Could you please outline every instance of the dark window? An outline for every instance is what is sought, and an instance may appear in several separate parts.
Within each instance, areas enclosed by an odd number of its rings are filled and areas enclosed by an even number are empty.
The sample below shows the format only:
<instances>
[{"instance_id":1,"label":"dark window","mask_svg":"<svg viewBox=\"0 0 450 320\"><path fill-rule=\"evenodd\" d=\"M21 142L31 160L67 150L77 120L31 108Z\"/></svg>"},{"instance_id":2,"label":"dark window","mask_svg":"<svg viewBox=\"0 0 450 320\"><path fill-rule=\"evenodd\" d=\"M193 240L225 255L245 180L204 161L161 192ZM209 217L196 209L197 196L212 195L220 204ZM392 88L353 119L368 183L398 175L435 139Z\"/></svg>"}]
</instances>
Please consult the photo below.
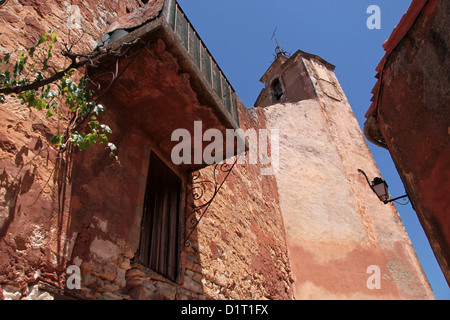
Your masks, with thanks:
<instances>
[{"instance_id":1,"label":"dark window","mask_svg":"<svg viewBox=\"0 0 450 320\"><path fill-rule=\"evenodd\" d=\"M272 83L272 85L273 95L276 102L277 102L282 98L283 94L282 86L280 81L277 77Z\"/></svg>"},{"instance_id":2,"label":"dark window","mask_svg":"<svg viewBox=\"0 0 450 320\"><path fill-rule=\"evenodd\" d=\"M178 246L180 199L182 182L153 152L150 161L141 230L140 248L138 257L140 262L162 275L173 281L176 281L178 266Z\"/></svg>"}]
</instances>

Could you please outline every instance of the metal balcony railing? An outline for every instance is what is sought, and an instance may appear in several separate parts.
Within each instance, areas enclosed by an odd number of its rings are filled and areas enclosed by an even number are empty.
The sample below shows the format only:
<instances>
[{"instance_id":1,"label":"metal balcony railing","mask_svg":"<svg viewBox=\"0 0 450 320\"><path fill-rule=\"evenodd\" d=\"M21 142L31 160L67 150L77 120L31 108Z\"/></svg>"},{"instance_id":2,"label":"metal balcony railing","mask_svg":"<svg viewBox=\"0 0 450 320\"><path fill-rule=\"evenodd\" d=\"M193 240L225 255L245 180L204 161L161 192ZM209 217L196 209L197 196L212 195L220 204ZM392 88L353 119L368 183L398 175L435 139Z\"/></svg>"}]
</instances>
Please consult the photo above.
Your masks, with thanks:
<instances>
[{"instance_id":1,"label":"metal balcony railing","mask_svg":"<svg viewBox=\"0 0 450 320\"><path fill-rule=\"evenodd\" d=\"M236 93L198 34L183 11L182 10L176 0L166 0L165 4L166 8L163 13L167 22L173 30L179 37L184 47L187 51L190 57L199 70L206 78L211 88L215 92L226 108L231 116L239 127L239 120Z\"/></svg>"}]
</instances>

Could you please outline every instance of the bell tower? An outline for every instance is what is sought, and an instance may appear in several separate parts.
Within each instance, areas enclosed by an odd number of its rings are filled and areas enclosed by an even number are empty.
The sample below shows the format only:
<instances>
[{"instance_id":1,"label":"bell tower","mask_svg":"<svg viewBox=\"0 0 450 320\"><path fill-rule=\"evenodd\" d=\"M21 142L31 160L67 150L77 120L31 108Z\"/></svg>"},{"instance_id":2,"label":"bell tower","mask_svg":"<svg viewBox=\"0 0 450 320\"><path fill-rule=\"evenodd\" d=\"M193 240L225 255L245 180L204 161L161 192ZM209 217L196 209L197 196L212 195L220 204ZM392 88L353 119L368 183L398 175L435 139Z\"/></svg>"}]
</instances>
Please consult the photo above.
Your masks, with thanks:
<instances>
[{"instance_id":1,"label":"bell tower","mask_svg":"<svg viewBox=\"0 0 450 320\"><path fill-rule=\"evenodd\" d=\"M318 56L298 50L294 55L290 56L277 45L275 60L260 80L266 86L262 90L255 103L255 107L264 107L278 103L294 103L304 100L317 98L325 95L337 101L343 101L344 94L334 73L335 66Z\"/></svg>"},{"instance_id":2,"label":"bell tower","mask_svg":"<svg viewBox=\"0 0 450 320\"><path fill-rule=\"evenodd\" d=\"M296 299L407 299L414 296L432 298L431 290L398 213L393 205L385 205L370 189L364 176L359 173L358 169L364 170L370 178L381 176L358 123L334 72L335 66L318 56L299 50L290 56L280 49L271 65L260 79L264 86L253 107L262 109L268 130L279 130L279 170L275 174L285 230L288 249L294 280L294 290ZM371 290L366 283L371 275L366 273L375 265L382 275L380 290ZM408 288L421 288L416 293Z\"/></svg>"}]
</instances>

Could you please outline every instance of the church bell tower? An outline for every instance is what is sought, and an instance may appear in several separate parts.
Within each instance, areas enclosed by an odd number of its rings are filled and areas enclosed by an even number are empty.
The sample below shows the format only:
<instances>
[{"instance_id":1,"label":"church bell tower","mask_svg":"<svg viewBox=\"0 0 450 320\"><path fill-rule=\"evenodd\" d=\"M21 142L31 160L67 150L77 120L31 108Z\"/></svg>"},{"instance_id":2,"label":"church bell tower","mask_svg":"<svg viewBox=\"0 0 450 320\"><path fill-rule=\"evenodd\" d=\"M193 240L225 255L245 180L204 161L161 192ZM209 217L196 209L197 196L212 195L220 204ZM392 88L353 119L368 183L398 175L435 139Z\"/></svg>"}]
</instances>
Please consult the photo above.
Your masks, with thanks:
<instances>
[{"instance_id":1,"label":"church bell tower","mask_svg":"<svg viewBox=\"0 0 450 320\"><path fill-rule=\"evenodd\" d=\"M279 131L279 170L275 174L286 235L286 239L294 280L294 291L296 299L408 299L414 296L426 296L431 292L427 281L396 208L392 205L386 205L373 193L364 176L357 169L363 170L371 179L381 176L355 116L334 72L335 66L318 56L299 50L292 56L279 49L273 62L261 79L264 86L255 103L254 107L263 111L268 129ZM369 288L367 270L374 266L380 273L380 289ZM414 293L408 288L423 288L423 291Z\"/></svg>"}]
</instances>

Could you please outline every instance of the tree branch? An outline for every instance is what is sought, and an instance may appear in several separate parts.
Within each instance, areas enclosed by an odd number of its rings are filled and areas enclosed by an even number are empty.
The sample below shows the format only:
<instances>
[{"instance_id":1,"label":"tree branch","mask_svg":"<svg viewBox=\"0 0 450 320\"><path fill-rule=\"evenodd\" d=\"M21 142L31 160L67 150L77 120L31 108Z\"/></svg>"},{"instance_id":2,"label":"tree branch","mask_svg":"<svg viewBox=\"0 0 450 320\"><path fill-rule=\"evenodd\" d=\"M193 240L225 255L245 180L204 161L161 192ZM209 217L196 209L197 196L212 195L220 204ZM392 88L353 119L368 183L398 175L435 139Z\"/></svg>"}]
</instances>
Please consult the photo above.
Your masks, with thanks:
<instances>
[{"instance_id":1,"label":"tree branch","mask_svg":"<svg viewBox=\"0 0 450 320\"><path fill-rule=\"evenodd\" d=\"M86 59L76 63L72 63L64 70L56 73L50 77L42 80L36 81L30 84L8 88L0 88L0 94L17 94L28 91L37 89L44 86L52 83L63 78L66 73L71 69L77 69L87 64L90 61Z\"/></svg>"},{"instance_id":2,"label":"tree branch","mask_svg":"<svg viewBox=\"0 0 450 320\"><path fill-rule=\"evenodd\" d=\"M47 78L29 84L18 86L6 88L0 88L0 94L17 94L28 91L38 89L42 87L50 84L61 79L72 69L78 69L84 66L89 63L92 63L92 60L101 53L101 51L97 51L92 54L86 55L75 54L69 51L63 51L62 55L71 59L71 63L68 67L61 71L57 72L51 76ZM80 58L85 58L82 60L76 61Z\"/></svg>"}]
</instances>

